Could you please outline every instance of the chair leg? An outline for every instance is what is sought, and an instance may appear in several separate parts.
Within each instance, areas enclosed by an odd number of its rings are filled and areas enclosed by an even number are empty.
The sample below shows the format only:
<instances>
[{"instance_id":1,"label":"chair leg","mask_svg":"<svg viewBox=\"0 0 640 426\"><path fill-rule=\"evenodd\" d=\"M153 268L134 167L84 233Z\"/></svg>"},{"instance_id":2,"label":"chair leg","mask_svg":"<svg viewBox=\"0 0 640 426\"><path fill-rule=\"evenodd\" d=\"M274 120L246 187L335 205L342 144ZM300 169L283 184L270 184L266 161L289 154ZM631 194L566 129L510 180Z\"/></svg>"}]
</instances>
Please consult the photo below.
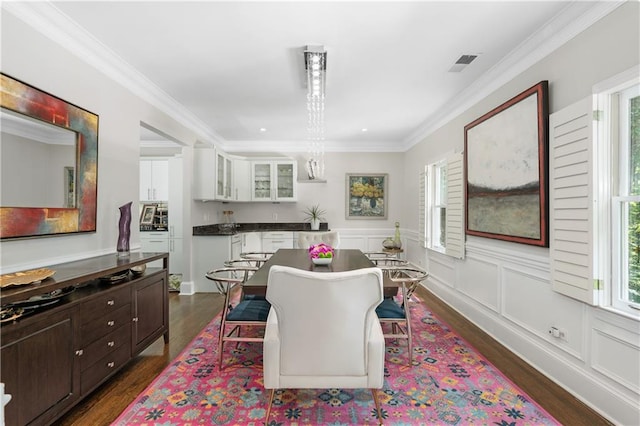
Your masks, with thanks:
<instances>
[{"instance_id":1,"label":"chair leg","mask_svg":"<svg viewBox=\"0 0 640 426\"><path fill-rule=\"evenodd\" d=\"M371 390L375 405L377 414L378 414L378 421L379 425L382 425L382 413L380 409L380 405L378 397L377 390L373 388Z\"/></svg>"},{"instance_id":2,"label":"chair leg","mask_svg":"<svg viewBox=\"0 0 640 426\"><path fill-rule=\"evenodd\" d=\"M269 402L268 405L265 421L265 426L268 425L270 413L274 396L275 391L275 387L274 389L271 389Z\"/></svg>"},{"instance_id":3,"label":"chair leg","mask_svg":"<svg viewBox=\"0 0 640 426\"><path fill-rule=\"evenodd\" d=\"M218 369L220 372L222 369L223 350L224 340L224 333L225 331L224 326L224 321L221 325L221 327L218 346L218 356L219 360Z\"/></svg>"}]
</instances>

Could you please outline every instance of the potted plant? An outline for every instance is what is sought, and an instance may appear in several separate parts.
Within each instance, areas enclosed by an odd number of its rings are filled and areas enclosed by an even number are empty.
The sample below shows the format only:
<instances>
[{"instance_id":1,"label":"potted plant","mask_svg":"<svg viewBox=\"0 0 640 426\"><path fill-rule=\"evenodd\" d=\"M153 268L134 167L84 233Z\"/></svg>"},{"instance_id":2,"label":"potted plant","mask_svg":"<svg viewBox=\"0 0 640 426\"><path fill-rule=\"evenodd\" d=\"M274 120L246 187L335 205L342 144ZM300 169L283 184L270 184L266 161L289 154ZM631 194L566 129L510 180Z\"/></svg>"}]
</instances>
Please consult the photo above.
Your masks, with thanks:
<instances>
[{"instance_id":1,"label":"potted plant","mask_svg":"<svg viewBox=\"0 0 640 426\"><path fill-rule=\"evenodd\" d=\"M326 220L323 216L326 212L325 210L319 208L319 205L313 205L315 206L307 207L304 211L306 216L305 221L310 223L312 230L319 230L321 220Z\"/></svg>"}]
</instances>

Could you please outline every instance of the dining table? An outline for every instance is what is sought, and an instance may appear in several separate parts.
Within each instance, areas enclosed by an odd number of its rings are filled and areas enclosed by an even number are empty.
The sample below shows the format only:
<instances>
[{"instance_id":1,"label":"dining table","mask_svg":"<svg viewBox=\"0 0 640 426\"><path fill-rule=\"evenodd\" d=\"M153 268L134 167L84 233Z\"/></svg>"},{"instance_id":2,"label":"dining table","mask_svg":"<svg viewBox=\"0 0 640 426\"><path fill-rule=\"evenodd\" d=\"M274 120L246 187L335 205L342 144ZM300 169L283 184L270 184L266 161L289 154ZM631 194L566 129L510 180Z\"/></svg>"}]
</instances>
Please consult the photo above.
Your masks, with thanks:
<instances>
[{"instance_id":1,"label":"dining table","mask_svg":"<svg viewBox=\"0 0 640 426\"><path fill-rule=\"evenodd\" d=\"M272 266L277 265L293 267L299 269L317 272L340 272L360 269L364 268L377 267L360 249L335 249L333 255L331 263L327 265L317 265L312 262L307 249L279 249L245 282L243 286L245 294L265 294L268 283L269 271ZM393 295L397 293L398 283L388 278L387 274L383 274L383 284L385 296Z\"/></svg>"}]
</instances>

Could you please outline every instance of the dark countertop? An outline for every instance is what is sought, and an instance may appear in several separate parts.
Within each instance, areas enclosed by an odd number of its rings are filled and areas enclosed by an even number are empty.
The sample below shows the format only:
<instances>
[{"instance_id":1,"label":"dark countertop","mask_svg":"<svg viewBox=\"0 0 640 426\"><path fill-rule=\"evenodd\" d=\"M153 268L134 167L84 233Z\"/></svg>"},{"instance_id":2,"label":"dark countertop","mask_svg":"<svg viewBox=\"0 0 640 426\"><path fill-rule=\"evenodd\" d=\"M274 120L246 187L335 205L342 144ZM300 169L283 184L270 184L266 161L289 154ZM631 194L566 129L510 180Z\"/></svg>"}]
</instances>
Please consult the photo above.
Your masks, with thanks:
<instances>
[{"instance_id":1,"label":"dark countertop","mask_svg":"<svg viewBox=\"0 0 640 426\"><path fill-rule=\"evenodd\" d=\"M307 231L311 232L310 223L290 223L278 222L276 223L240 223L236 224L235 232L230 232L226 230L220 230L219 224L203 225L193 227L193 236L214 236L233 235L245 232L258 232L281 231ZM320 224L320 231L328 231L328 223L324 222Z\"/></svg>"}]
</instances>

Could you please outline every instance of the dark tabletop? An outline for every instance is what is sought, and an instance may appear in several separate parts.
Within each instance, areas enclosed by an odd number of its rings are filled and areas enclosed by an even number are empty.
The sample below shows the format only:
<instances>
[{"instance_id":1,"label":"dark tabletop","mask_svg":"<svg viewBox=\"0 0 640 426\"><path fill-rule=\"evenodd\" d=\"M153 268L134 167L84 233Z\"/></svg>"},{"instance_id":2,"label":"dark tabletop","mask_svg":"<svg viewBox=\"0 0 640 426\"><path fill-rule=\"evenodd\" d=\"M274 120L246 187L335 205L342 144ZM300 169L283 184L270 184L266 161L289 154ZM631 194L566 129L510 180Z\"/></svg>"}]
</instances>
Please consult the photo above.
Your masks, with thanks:
<instances>
[{"instance_id":1,"label":"dark tabletop","mask_svg":"<svg viewBox=\"0 0 640 426\"><path fill-rule=\"evenodd\" d=\"M335 250L331 264L324 266L313 264L306 249L279 249L244 285L245 289L262 287L263 288L267 286L269 271L272 265L276 265L287 266L309 271L322 272L339 272L374 267L375 265L362 251L355 249L343 249ZM385 279L384 285L387 286L397 287L397 284Z\"/></svg>"}]
</instances>

